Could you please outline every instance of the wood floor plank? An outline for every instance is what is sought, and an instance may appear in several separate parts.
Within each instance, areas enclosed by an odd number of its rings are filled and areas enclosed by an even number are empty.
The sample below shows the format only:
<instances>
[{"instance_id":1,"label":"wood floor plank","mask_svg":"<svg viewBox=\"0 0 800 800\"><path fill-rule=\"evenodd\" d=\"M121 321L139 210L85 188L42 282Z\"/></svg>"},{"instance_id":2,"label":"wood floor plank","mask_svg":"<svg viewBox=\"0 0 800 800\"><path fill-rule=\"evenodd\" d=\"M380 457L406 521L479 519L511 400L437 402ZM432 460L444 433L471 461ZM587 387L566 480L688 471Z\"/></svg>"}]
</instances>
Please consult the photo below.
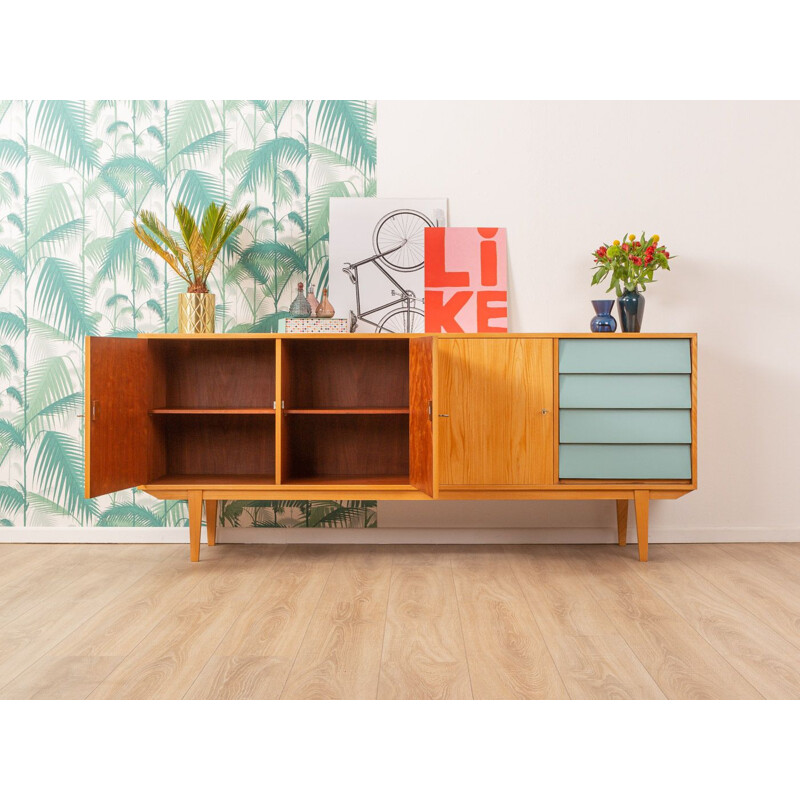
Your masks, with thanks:
<instances>
[{"instance_id":1,"label":"wood floor plank","mask_svg":"<svg viewBox=\"0 0 800 800\"><path fill-rule=\"evenodd\" d=\"M751 684L647 584L648 566L637 561L640 570L634 574L620 559L635 559L634 549L608 545L575 545L571 556L575 571L601 604L622 637L667 697L673 699L757 699L762 697ZM655 546L651 557L657 561L661 547Z\"/></svg>"},{"instance_id":2,"label":"wood floor plank","mask_svg":"<svg viewBox=\"0 0 800 800\"><path fill-rule=\"evenodd\" d=\"M86 620L123 592L144 574L157 566L158 562L126 559L126 548L121 548L112 555L100 557L95 561L87 559L85 568L78 573L78 577L58 592L33 606L30 610L0 628L0 673L7 683L34 663Z\"/></svg>"},{"instance_id":3,"label":"wood floor plank","mask_svg":"<svg viewBox=\"0 0 800 800\"><path fill-rule=\"evenodd\" d=\"M605 634L596 636L564 634L545 638L547 645L572 700L645 700L666 699L664 694L621 636Z\"/></svg>"},{"instance_id":4,"label":"wood floor plank","mask_svg":"<svg viewBox=\"0 0 800 800\"><path fill-rule=\"evenodd\" d=\"M724 543L715 546L728 555L745 564L748 570L763 576L778 585L792 596L800 598L800 560L792 556L792 550L781 547L785 542L777 546L770 546L765 543L738 543L730 544ZM799 558L800 549L795 548Z\"/></svg>"},{"instance_id":5,"label":"wood floor plank","mask_svg":"<svg viewBox=\"0 0 800 800\"><path fill-rule=\"evenodd\" d=\"M654 590L721 654L752 685L765 697L771 699L800 699L800 649L788 642L678 558L677 554L671 553L669 545L658 548L657 557L648 565L646 582ZM637 564L625 559L626 564L634 571Z\"/></svg>"},{"instance_id":6,"label":"wood floor plank","mask_svg":"<svg viewBox=\"0 0 800 800\"><path fill-rule=\"evenodd\" d=\"M562 546L506 546L505 552L569 694L572 699L663 699L664 695L633 652L618 634L615 626L588 588L578 578L569 562L570 552Z\"/></svg>"},{"instance_id":7,"label":"wood floor plank","mask_svg":"<svg viewBox=\"0 0 800 800\"><path fill-rule=\"evenodd\" d=\"M285 549L266 582L248 603L243 606L238 617L186 695L186 699L276 699L280 696L333 566L336 549L330 546L290 545Z\"/></svg>"},{"instance_id":8,"label":"wood floor plank","mask_svg":"<svg viewBox=\"0 0 800 800\"><path fill-rule=\"evenodd\" d=\"M800 698L800 543L655 545L650 563L638 563L634 546L422 546L228 545L204 550L201 563L189 563L185 545L15 545L0 552L0 698L334 698L416 697L733 698Z\"/></svg>"},{"instance_id":9,"label":"wood floor plank","mask_svg":"<svg viewBox=\"0 0 800 800\"><path fill-rule=\"evenodd\" d=\"M210 658L238 615L240 608L265 581L283 549L283 545L247 546L229 558L204 562L206 575L183 599L174 606L105 680L89 695L89 699L180 699Z\"/></svg>"},{"instance_id":10,"label":"wood floor plank","mask_svg":"<svg viewBox=\"0 0 800 800\"><path fill-rule=\"evenodd\" d=\"M800 598L788 590L785 582L772 580L759 570L735 557L718 545L697 544L693 545L669 545L671 552L733 599L744 608L778 633L788 642L796 644L800 641Z\"/></svg>"},{"instance_id":11,"label":"wood floor plank","mask_svg":"<svg viewBox=\"0 0 800 800\"><path fill-rule=\"evenodd\" d=\"M376 699L387 608L393 549L379 546L341 548L291 670L281 697L285 699Z\"/></svg>"},{"instance_id":12,"label":"wood floor plank","mask_svg":"<svg viewBox=\"0 0 800 800\"><path fill-rule=\"evenodd\" d=\"M169 557L155 566L127 589L86 620L12 681L0 690L0 697L23 699L27 697L45 699L83 699L100 684L121 661L179 600L207 575L186 559L186 547L181 545L172 549ZM76 678L79 664L87 664L91 669L80 681ZM224 557L224 547L207 558L210 562Z\"/></svg>"},{"instance_id":13,"label":"wood floor plank","mask_svg":"<svg viewBox=\"0 0 800 800\"><path fill-rule=\"evenodd\" d=\"M452 570L445 547L407 547L394 553L378 694L378 699L472 699L472 693Z\"/></svg>"},{"instance_id":14,"label":"wood floor plank","mask_svg":"<svg viewBox=\"0 0 800 800\"><path fill-rule=\"evenodd\" d=\"M451 560L474 699L566 699L568 694L535 620L528 607L522 590L500 547L454 547Z\"/></svg>"},{"instance_id":15,"label":"wood floor plank","mask_svg":"<svg viewBox=\"0 0 800 800\"><path fill-rule=\"evenodd\" d=\"M104 562L111 558L122 557L130 563L141 559L142 552L138 544L135 550L126 549L123 556L121 550L116 553L107 545L91 545L85 548L81 547L60 546L63 551L55 556L47 556L36 564L28 564L25 569L18 570L17 579L1 587L2 601L0 605L0 626L6 624L62 591L88 570L92 569L93 559L99 559ZM176 551L176 546L160 546L156 548L160 557ZM161 559L145 558L149 562Z\"/></svg>"}]
</instances>

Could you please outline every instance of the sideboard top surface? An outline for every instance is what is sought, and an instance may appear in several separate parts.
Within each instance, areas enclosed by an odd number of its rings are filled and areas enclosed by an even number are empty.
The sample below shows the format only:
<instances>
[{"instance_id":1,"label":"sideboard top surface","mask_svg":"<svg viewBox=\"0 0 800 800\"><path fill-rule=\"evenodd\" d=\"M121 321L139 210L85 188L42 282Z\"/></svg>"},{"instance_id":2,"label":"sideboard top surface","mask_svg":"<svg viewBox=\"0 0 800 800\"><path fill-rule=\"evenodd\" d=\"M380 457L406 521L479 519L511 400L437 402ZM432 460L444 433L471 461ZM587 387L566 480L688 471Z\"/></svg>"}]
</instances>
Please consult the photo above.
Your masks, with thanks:
<instances>
[{"instance_id":1,"label":"sideboard top surface","mask_svg":"<svg viewBox=\"0 0 800 800\"><path fill-rule=\"evenodd\" d=\"M541 338L634 339L674 338L696 339L698 334L685 332L671 333L612 333L606 334L561 332L563 333L418 333L414 334L392 333L361 333L315 334L301 333L294 334L278 333L224 333L202 334L152 333L139 333L137 337L146 339L197 340L209 339L220 340L249 339L321 339L344 340L398 339L413 339L427 337L444 338Z\"/></svg>"}]
</instances>

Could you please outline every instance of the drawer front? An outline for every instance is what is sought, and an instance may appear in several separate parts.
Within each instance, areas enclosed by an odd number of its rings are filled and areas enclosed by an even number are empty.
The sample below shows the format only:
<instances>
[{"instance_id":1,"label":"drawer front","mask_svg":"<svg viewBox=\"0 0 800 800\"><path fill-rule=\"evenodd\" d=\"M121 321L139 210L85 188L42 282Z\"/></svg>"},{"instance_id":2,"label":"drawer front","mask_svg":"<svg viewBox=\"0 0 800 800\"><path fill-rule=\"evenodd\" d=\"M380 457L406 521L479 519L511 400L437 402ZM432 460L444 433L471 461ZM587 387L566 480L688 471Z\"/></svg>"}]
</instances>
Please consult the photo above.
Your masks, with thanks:
<instances>
[{"instance_id":1,"label":"drawer front","mask_svg":"<svg viewBox=\"0 0 800 800\"><path fill-rule=\"evenodd\" d=\"M559 403L561 408L691 408L691 394L690 375L672 374L566 374L559 377Z\"/></svg>"},{"instance_id":2,"label":"drawer front","mask_svg":"<svg viewBox=\"0 0 800 800\"><path fill-rule=\"evenodd\" d=\"M559 373L682 373L689 374L691 370L691 348L689 339L637 339L633 340L619 339L559 339Z\"/></svg>"},{"instance_id":3,"label":"drawer front","mask_svg":"<svg viewBox=\"0 0 800 800\"><path fill-rule=\"evenodd\" d=\"M559 450L559 470L561 479L629 479L633 480L664 479L691 479L691 446L682 444L561 444Z\"/></svg>"},{"instance_id":4,"label":"drawer front","mask_svg":"<svg viewBox=\"0 0 800 800\"><path fill-rule=\"evenodd\" d=\"M560 443L611 444L628 443L691 443L691 411L682 409L563 409L560 413Z\"/></svg>"}]
</instances>

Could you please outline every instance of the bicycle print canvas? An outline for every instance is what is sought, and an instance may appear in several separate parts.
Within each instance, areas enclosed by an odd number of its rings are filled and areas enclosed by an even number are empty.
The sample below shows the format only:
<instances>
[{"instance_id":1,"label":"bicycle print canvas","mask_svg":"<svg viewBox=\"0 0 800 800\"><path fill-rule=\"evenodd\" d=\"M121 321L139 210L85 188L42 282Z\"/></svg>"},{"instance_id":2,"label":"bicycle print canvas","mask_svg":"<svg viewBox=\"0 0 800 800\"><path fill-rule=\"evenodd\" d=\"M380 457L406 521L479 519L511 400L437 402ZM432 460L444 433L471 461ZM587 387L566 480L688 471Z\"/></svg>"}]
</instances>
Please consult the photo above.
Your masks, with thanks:
<instances>
[{"instance_id":1,"label":"bicycle print canvas","mask_svg":"<svg viewBox=\"0 0 800 800\"><path fill-rule=\"evenodd\" d=\"M394 199L372 198L330 198L329 295L338 317L346 317L350 332L369 333L382 333L425 332L424 292L425 288L425 229L446 226L447 198L412 198Z\"/></svg>"}]
</instances>

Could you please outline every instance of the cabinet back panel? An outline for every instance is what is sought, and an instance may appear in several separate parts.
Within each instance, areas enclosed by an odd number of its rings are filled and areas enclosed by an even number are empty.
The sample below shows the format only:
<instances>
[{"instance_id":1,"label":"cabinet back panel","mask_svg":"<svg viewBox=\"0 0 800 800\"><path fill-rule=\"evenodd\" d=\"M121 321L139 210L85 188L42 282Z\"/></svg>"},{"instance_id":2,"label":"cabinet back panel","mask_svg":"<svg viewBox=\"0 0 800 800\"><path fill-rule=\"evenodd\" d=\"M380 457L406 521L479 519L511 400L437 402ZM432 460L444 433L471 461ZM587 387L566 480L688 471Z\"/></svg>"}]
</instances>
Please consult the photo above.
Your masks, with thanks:
<instances>
[{"instance_id":1,"label":"cabinet back panel","mask_svg":"<svg viewBox=\"0 0 800 800\"><path fill-rule=\"evenodd\" d=\"M649 374L641 375L611 374L562 374L559 378L559 401L562 408L691 408L691 388L689 375L671 374Z\"/></svg>"},{"instance_id":2,"label":"cabinet back panel","mask_svg":"<svg viewBox=\"0 0 800 800\"><path fill-rule=\"evenodd\" d=\"M687 409L563 409L560 413L560 443L691 443L691 412Z\"/></svg>"},{"instance_id":3,"label":"cabinet back panel","mask_svg":"<svg viewBox=\"0 0 800 800\"><path fill-rule=\"evenodd\" d=\"M559 372L564 373L691 373L691 358L690 339L639 339L635 340L583 339L559 339Z\"/></svg>"},{"instance_id":4,"label":"cabinet back panel","mask_svg":"<svg viewBox=\"0 0 800 800\"><path fill-rule=\"evenodd\" d=\"M307 340L283 340L283 358L289 361L291 384L285 390L287 408L310 408L409 407L409 343L407 339L365 340L350 339L334 340L315 340L311 337Z\"/></svg>"},{"instance_id":5,"label":"cabinet back panel","mask_svg":"<svg viewBox=\"0 0 800 800\"><path fill-rule=\"evenodd\" d=\"M275 342L271 340L250 341L246 340L212 341L206 340L154 341L159 350L165 367L167 408L272 407L275 397Z\"/></svg>"},{"instance_id":6,"label":"cabinet back panel","mask_svg":"<svg viewBox=\"0 0 800 800\"><path fill-rule=\"evenodd\" d=\"M407 415L323 415L295 416L288 419L286 440L283 445L288 448L289 469L287 479L317 478L328 477L332 478L404 476L407 483L409 472L409 420Z\"/></svg>"},{"instance_id":7,"label":"cabinet back panel","mask_svg":"<svg viewBox=\"0 0 800 800\"><path fill-rule=\"evenodd\" d=\"M562 444L559 449L559 477L563 479L643 479L691 479L691 446L682 444L638 444L624 445L602 444Z\"/></svg>"},{"instance_id":8,"label":"cabinet back panel","mask_svg":"<svg viewBox=\"0 0 800 800\"><path fill-rule=\"evenodd\" d=\"M247 475L256 474L275 476L275 421L273 417L255 417L224 415L203 415L202 417L182 416L159 420L164 429L167 458L167 473L182 475L200 474L205 475Z\"/></svg>"}]
</instances>

